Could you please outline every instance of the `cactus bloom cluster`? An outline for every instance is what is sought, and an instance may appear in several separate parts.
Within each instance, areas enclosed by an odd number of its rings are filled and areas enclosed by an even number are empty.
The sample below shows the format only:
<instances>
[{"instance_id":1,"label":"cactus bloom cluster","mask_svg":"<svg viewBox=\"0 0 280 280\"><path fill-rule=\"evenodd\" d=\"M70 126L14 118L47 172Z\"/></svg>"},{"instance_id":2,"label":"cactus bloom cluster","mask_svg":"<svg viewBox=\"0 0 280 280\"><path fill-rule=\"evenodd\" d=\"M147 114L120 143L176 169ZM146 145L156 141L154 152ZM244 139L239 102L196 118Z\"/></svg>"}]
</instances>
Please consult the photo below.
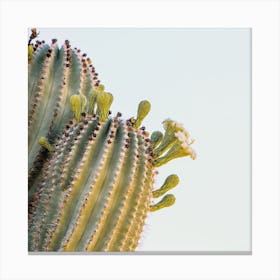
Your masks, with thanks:
<instances>
[{"instance_id":1,"label":"cactus bloom cluster","mask_svg":"<svg viewBox=\"0 0 280 280\"><path fill-rule=\"evenodd\" d=\"M76 48L72 48L68 39L60 48L54 38L49 46L43 41L33 41L38 37L37 29L32 29L28 45L28 130L28 170L28 202L29 206L28 245L29 251L63 251L67 252L114 251L136 251L148 213L173 205L175 201L174 194L165 194L180 183L177 175L171 173L159 189L154 189L155 176L158 172L157 168L173 159L186 156L195 159L196 155L190 144L194 143L183 126L170 119L166 119L163 123L164 132L156 131L150 134L142 124L143 120L150 111L152 105L146 100L141 101L138 107L137 116L124 120L120 112L114 114L109 110L113 100L113 95L105 90L89 57ZM160 202L153 203L158 197Z\"/></svg>"}]
</instances>

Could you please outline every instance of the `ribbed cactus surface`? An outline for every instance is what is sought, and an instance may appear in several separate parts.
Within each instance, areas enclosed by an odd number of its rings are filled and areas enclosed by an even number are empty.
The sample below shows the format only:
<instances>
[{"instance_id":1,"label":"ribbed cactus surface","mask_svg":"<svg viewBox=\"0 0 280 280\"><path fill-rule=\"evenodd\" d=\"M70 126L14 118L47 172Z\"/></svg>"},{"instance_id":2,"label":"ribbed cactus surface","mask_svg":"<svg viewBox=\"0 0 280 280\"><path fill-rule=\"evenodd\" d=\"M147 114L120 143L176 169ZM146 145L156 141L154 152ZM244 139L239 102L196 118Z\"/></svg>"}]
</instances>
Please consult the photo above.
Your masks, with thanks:
<instances>
[{"instance_id":1,"label":"ribbed cactus surface","mask_svg":"<svg viewBox=\"0 0 280 280\"><path fill-rule=\"evenodd\" d=\"M29 43L29 148L29 251L134 251L137 247L148 213L174 204L176 198L171 194L164 195L179 183L178 175L173 174L168 177L161 188L154 190L154 179L158 167L176 157L189 156L195 159L195 153L190 147L192 141L183 127L170 119L163 121L165 132L156 131L150 135L141 124L151 107L150 103L145 100L141 101L138 108L137 117L124 120L119 112L113 116L110 111L110 106L113 101L113 95L107 92L97 79L97 75L90 59L76 48L72 49L68 40L60 49L55 39L50 46L38 41L35 45L31 42L38 35L33 28ZM153 200L163 196L160 201L154 204Z\"/></svg>"},{"instance_id":2,"label":"ribbed cactus surface","mask_svg":"<svg viewBox=\"0 0 280 280\"><path fill-rule=\"evenodd\" d=\"M28 150L29 180L35 180L37 172L41 169L42 161L46 156L46 152L38 143L39 139L43 136L47 138L52 144L56 138L61 133L62 129L73 116L69 102L72 95L77 94L88 98L93 88L98 86L99 82L94 68L91 63L90 59L78 49L72 49L68 40L66 40L63 46L59 48L57 44L56 40L52 40L52 44L48 45L43 41L37 41L33 55L29 59L29 67L28 71L29 75L28 84L28 126L29 130L28 137Z\"/></svg>"}]
</instances>

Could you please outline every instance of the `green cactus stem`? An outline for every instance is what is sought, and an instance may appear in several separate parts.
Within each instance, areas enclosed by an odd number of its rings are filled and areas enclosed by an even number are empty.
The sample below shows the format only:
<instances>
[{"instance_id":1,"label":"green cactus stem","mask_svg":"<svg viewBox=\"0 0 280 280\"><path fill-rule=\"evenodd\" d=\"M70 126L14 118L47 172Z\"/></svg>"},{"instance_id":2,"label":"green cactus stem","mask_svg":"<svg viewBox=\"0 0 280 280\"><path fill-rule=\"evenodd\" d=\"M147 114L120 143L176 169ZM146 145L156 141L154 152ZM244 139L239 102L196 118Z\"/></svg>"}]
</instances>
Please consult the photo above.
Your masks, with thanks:
<instances>
[{"instance_id":1,"label":"green cactus stem","mask_svg":"<svg viewBox=\"0 0 280 280\"><path fill-rule=\"evenodd\" d=\"M29 178L32 183L39 174L42 166L39 162L44 160L46 154L38 144L40 137L45 137L52 145L57 137L58 137L67 123L73 116L73 107L69 106L70 99L78 95L84 101L86 101L92 89L99 86L98 74L96 73L91 61L86 54L81 54L81 51L76 48L72 49L69 41L67 39L62 47L58 47L56 40L54 38L51 45L44 44L44 41L37 41L35 45L31 44L31 40L36 38L37 34L34 28L28 48L28 71L29 75L28 84L28 154ZM82 102L80 112L84 109L86 104Z\"/></svg>"},{"instance_id":2,"label":"green cactus stem","mask_svg":"<svg viewBox=\"0 0 280 280\"><path fill-rule=\"evenodd\" d=\"M158 131L151 134L141 124L152 107L148 100L140 101L136 118L123 119L121 112L112 117L110 107L114 98L98 80L91 60L84 55L76 48L72 49L68 40L60 49L54 39L50 46L38 41L34 46L31 41L39 35L33 29L28 48L29 74L29 197L28 242L29 251L89 252L94 251L136 251L148 213L173 205L175 201L174 195L166 193L179 184L179 177L174 174L168 176L161 188L154 190L155 177L158 172L157 168L175 158L185 156L195 157L195 153L190 146L193 142L184 128L173 120L168 119L163 122L165 133ZM154 202L158 197L160 202Z\"/></svg>"}]
</instances>

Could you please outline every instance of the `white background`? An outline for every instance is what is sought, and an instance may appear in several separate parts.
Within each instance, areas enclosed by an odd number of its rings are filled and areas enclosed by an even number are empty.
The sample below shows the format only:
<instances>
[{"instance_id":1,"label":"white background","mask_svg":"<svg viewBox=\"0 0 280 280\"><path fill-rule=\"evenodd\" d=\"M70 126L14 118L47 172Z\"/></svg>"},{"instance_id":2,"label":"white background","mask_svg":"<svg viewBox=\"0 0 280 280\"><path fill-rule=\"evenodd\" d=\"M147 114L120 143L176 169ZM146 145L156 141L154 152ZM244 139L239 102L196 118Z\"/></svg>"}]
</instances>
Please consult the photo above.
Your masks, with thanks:
<instances>
[{"instance_id":1,"label":"white background","mask_svg":"<svg viewBox=\"0 0 280 280\"><path fill-rule=\"evenodd\" d=\"M156 177L155 188L159 188L167 176L174 173L180 177L180 184L170 192L176 196L176 202L173 207L149 214L144 231L137 250L148 252L228 252L250 252L251 248L251 30L247 28L83 28L40 28L39 38L49 43L55 37L60 45L68 38L72 46L76 46L91 57L94 65L105 88L115 96L111 109L114 115L120 110L125 119L135 116L138 104L142 99L148 99L152 105L151 111L143 122L148 131L162 130L162 121L167 118L171 118L183 124L196 142L191 146L197 151L197 158L194 162L189 158L176 159L157 169L160 173Z\"/></svg>"},{"instance_id":2,"label":"white background","mask_svg":"<svg viewBox=\"0 0 280 280\"><path fill-rule=\"evenodd\" d=\"M149 2L106 2L101 3L81 2L55 2L55 6L49 3L22 2L11 1L1 3L1 134L1 278L7 279L160 279L279 279L279 192L278 188L279 154L279 121L278 117L279 101L278 95L279 85L279 1L227 1ZM25 96L21 96L22 88L27 88L26 77L21 76L26 70L24 45L26 44L26 29L30 26L81 26L103 26L188 27L253 27L253 185L253 256L28 256L26 252L26 243L27 233L25 213L26 202L25 195L26 188L21 189L17 186L26 184L25 158L19 157L27 146Z\"/></svg>"}]
</instances>

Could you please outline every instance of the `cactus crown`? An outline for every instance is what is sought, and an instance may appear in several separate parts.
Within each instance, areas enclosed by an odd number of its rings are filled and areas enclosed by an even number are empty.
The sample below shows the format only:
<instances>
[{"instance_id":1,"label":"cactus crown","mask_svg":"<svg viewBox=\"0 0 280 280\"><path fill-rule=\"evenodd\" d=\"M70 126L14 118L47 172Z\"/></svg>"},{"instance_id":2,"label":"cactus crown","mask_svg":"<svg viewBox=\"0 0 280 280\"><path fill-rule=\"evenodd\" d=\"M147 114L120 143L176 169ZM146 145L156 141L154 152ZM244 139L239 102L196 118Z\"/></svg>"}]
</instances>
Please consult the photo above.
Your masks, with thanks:
<instances>
[{"instance_id":1,"label":"cactus crown","mask_svg":"<svg viewBox=\"0 0 280 280\"><path fill-rule=\"evenodd\" d=\"M164 133L156 131L150 135L141 124L151 108L149 101L143 100L139 104L136 118L124 120L119 112L113 117L110 108L114 96L105 90L99 79L91 60L77 48L72 49L68 39L60 49L55 38L49 46L43 41L32 42L39 34L33 29L28 43L29 91L29 216L29 251L132 251L136 249L148 213L173 205L175 201L174 195L166 193L180 182L176 174L169 175L160 189L154 190L154 179L158 167L177 157L190 156L193 160L197 156L190 146L193 142L188 133L181 125L170 119L166 119L163 123ZM157 198L162 198L156 203L151 202Z\"/></svg>"}]
</instances>

